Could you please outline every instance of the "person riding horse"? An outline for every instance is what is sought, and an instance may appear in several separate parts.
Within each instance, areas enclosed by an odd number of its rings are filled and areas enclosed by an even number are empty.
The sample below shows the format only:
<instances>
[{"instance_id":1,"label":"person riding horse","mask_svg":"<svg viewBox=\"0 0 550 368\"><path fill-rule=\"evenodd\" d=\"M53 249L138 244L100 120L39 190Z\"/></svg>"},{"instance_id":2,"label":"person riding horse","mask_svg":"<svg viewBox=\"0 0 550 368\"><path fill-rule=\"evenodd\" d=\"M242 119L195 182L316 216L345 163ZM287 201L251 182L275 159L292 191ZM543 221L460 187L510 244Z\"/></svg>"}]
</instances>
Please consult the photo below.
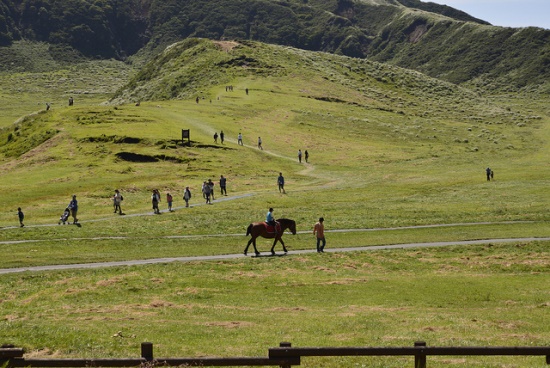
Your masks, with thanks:
<instances>
[{"instance_id":1,"label":"person riding horse","mask_svg":"<svg viewBox=\"0 0 550 368\"><path fill-rule=\"evenodd\" d=\"M283 248L284 253L286 254L287 250L282 237L287 229L294 235L296 234L296 222L293 220L284 218L280 218L274 221L280 228L276 234L267 229L266 222L255 222L250 224L247 229L246 236L250 235L251 239L249 240L243 254L247 255L247 252L250 245L253 245L256 256L259 256L260 254L256 247L256 239L259 237L270 239L274 239L271 249L271 254L275 255L274 248L277 242L280 242Z\"/></svg>"},{"instance_id":2,"label":"person riding horse","mask_svg":"<svg viewBox=\"0 0 550 368\"><path fill-rule=\"evenodd\" d=\"M274 218L273 215L274 208L270 208L269 209L266 215L266 220L265 222L269 225L273 226L275 232L277 235L277 223Z\"/></svg>"}]
</instances>

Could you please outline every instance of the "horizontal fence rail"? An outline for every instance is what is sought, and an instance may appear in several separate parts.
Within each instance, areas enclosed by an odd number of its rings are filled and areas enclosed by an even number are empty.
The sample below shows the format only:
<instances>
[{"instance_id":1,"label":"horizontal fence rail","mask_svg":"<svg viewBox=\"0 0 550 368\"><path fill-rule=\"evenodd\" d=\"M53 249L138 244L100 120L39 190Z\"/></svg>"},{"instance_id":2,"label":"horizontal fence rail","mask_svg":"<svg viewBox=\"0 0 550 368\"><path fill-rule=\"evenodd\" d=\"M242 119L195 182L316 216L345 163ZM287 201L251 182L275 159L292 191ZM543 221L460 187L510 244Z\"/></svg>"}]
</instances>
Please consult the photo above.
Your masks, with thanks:
<instances>
[{"instance_id":1,"label":"horizontal fence rail","mask_svg":"<svg viewBox=\"0 0 550 368\"><path fill-rule=\"evenodd\" d=\"M161 366L183 366L198 367L249 366L296 366L300 365L300 357L282 358L252 357L234 357L232 358L159 358L152 361L148 361L144 359L31 359L15 358L9 360L7 367L58 367L62 368L71 367L129 367L152 366L156 365Z\"/></svg>"},{"instance_id":2,"label":"horizontal fence rail","mask_svg":"<svg viewBox=\"0 0 550 368\"><path fill-rule=\"evenodd\" d=\"M415 342L414 347L291 347L291 343L281 343L281 346L277 348L269 348L269 358L319 356L414 356L415 360L415 368L426 368L426 356L546 356L546 364L550 364L550 347L428 347L425 342Z\"/></svg>"},{"instance_id":3,"label":"horizontal fence rail","mask_svg":"<svg viewBox=\"0 0 550 368\"><path fill-rule=\"evenodd\" d=\"M409 356L414 357L414 368L427 368L426 356L546 356L546 364L550 364L550 347L428 347L425 342L416 342L414 347L292 347L290 342L282 342L279 347L268 349L268 357L228 357L176 358L153 358L153 344L146 342L141 344L141 358L126 358L70 359L24 358L24 349L8 346L0 346L0 365L7 368L26 367L132 367L161 365L166 366L278 366L284 368L301 365L301 357L326 356L340 357L345 356Z\"/></svg>"},{"instance_id":4,"label":"horizontal fence rail","mask_svg":"<svg viewBox=\"0 0 550 368\"><path fill-rule=\"evenodd\" d=\"M62 368L69 367L129 367L152 366L156 365L163 366L191 366L202 367L209 366L213 367L234 366L272 366L287 367L300 365L300 357L284 357L280 358L260 357L212 357L190 358L155 358L153 355L153 344L146 342L141 344L141 358L116 358L62 359L34 358L28 359L24 358L24 350L20 348L6 347L0 347L0 366L6 364L6 368L27 367L58 367Z\"/></svg>"}]
</instances>

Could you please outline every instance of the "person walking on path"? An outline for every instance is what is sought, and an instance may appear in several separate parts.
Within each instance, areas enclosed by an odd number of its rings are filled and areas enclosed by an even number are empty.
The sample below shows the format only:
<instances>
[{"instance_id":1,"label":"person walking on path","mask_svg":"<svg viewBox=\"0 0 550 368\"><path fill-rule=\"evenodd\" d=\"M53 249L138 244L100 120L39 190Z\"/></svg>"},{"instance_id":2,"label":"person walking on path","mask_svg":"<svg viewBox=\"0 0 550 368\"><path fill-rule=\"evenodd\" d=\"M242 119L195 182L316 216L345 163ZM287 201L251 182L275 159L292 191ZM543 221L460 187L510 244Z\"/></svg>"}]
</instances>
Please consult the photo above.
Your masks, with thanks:
<instances>
[{"instance_id":1,"label":"person walking on path","mask_svg":"<svg viewBox=\"0 0 550 368\"><path fill-rule=\"evenodd\" d=\"M220 138L221 144L224 144L224 134L223 129L220 133L219 137L220 135Z\"/></svg>"},{"instance_id":2,"label":"person walking on path","mask_svg":"<svg viewBox=\"0 0 550 368\"><path fill-rule=\"evenodd\" d=\"M114 213L119 213L119 215L122 215L121 207L121 203L123 199L122 195L121 194L117 188L113 197L114 209Z\"/></svg>"},{"instance_id":3,"label":"person walking on path","mask_svg":"<svg viewBox=\"0 0 550 368\"><path fill-rule=\"evenodd\" d=\"M486 169L486 173L487 181L490 181L493 176L492 171L488 166Z\"/></svg>"},{"instance_id":4,"label":"person walking on path","mask_svg":"<svg viewBox=\"0 0 550 368\"><path fill-rule=\"evenodd\" d=\"M262 144L262 140L261 137L258 137L258 148L261 150L263 150Z\"/></svg>"},{"instance_id":5,"label":"person walking on path","mask_svg":"<svg viewBox=\"0 0 550 368\"><path fill-rule=\"evenodd\" d=\"M242 134L243 133L239 132L238 137L238 145L244 146L243 145L243 143Z\"/></svg>"},{"instance_id":6,"label":"person walking on path","mask_svg":"<svg viewBox=\"0 0 550 368\"><path fill-rule=\"evenodd\" d=\"M151 199L152 203L152 207L154 211L155 214L160 214L159 206L160 198L160 194L158 190L156 189L154 189L152 193Z\"/></svg>"},{"instance_id":7,"label":"person walking on path","mask_svg":"<svg viewBox=\"0 0 550 368\"><path fill-rule=\"evenodd\" d=\"M77 224L78 220L77 218L78 208L78 202L76 198L76 195L73 195L68 207L70 209L71 215L73 218L73 224Z\"/></svg>"},{"instance_id":8,"label":"person walking on path","mask_svg":"<svg viewBox=\"0 0 550 368\"><path fill-rule=\"evenodd\" d=\"M189 201L191 198L191 193L189 188L188 185L185 189L184 193L183 198L186 204L186 207L189 207Z\"/></svg>"},{"instance_id":9,"label":"person walking on path","mask_svg":"<svg viewBox=\"0 0 550 368\"><path fill-rule=\"evenodd\" d=\"M282 173L279 173L279 175L277 181L280 194L282 192L284 194L286 193L284 187L285 181L283 176Z\"/></svg>"},{"instance_id":10,"label":"person walking on path","mask_svg":"<svg viewBox=\"0 0 550 368\"><path fill-rule=\"evenodd\" d=\"M18 217L20 225L20 227L24 227L24 222L23 224L24 218L24 213L23 213L21 208L19 206L18 211Z\"/></svg>"},{"instance_id":11,"label":"person walking on path","mask_svg":"<svg viewBox=\"0 0 550 368\"><path fill-rule=\"evenodd\" d=\"M206 185L204 187L204 195L206 200L206 204L212 204L211 201L211 187L210 187L207 182Z\"/></svg>"},{"instance_id":12,"label":"person walking on path","mask_svg":"<svg viewBox=\"0 0 550 368\"><path fill-rule=\"evenodd\" d=\"M322 253L324 252L324 248L326 244L326 241L324 233L324 219L322 216L314 226L313 233L316 237L316 248L318 253Z\"/></svg>"},{"instance_id":13,"label":"person walking on path","mask_svg":"<svg viewBox=\"0 0 550 368\"><path fill-rule=\"evenodd\" d=\"M302 161L302 152L300 148L298 151L298 158L300 164Z\"/></svg>"},{"instance_id":14,"label":"person walking on path","mask_svg":"<svg viewBox=\"0 0 550 368\"><path fill-rule=\"evenodd\" d=\"M210 194L212 198L212 200L215 200L214 191L214 185L215 185L213 181L210 179L209 179L207 184L210 190Z\"/></svg>"},{"instance_id":15,"label":"person walking on path","mask_svg":"<svg viewBox=\"0 0 550 368\"><path fill-rule=\"evenodd\" d=\"M308 150L305 150L305 162L308 163L309 155Z\"/></svg>"},{"instance_id":16,"label":"person walking on path","mask_svg":"<svg viewBox=\"0 0 550 368\"><path fill-rule=\"evenodd\" d=\"M173 198L171 194L169 193L168 192L166 196L167 200L168 210L170 212L172 212L172 206Z\"/></svg>"},{"instance_id":17,"label":"person walking on path","mask_svg":"<svg viewBox=\"0 0 550 368\"><path fill-rule=\"evenodd\" d=\"M218 134L216 131L213 136L214 140L214 144L215 142L217 145Z\"/></svg>"},{"instance_id":18,"label":"person walking on path","mask_svg":"<svg viewBox=\"0 0 550 368\"><path fill-rule=\"evenodd\" d=\"M221 174L219 182L221 193L221 195L223 195L227 196L226 185L226 178L222 175Z\"/></svg>"}]
</instances>

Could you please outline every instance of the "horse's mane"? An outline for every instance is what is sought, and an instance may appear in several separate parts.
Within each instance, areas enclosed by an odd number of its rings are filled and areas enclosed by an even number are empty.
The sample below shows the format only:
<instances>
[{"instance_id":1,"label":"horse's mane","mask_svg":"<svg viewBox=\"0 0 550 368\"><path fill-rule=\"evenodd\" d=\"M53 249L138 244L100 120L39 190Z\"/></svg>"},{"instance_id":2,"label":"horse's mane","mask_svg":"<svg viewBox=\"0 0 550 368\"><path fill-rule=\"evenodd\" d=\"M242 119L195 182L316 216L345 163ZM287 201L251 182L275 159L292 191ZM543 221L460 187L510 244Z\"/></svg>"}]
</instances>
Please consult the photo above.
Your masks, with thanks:
<instances>
[{"instance_id":1,"label":"horse's mane","mask_svg":"<svg viewBox=\"0 0 550 368\"><path fill-rule=\"evenodd\" d=\"M277 222L294 222L296 221L286 218L279 218L281 219L276 219Z\"/></svg>"}]
</instances>

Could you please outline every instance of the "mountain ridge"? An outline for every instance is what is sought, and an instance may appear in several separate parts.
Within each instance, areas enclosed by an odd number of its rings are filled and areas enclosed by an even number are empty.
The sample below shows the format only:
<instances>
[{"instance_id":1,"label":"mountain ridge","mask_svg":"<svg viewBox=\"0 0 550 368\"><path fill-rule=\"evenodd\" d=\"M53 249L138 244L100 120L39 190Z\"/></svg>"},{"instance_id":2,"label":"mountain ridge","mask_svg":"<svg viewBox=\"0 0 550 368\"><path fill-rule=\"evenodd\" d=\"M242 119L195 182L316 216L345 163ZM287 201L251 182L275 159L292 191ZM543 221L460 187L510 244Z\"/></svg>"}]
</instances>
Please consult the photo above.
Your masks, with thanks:
<instances>
[{"instance_id":1,"label":"mountain ridge","mask_svg":"<svg viewBox=\"0 0 550 368\"><path fill-rule=\"evenodd\" d=\"M249 40L282 45L313 51L321 51L384 62L411 69L454 83L470 83L480 87L518 90L523 87L545 85L550 78L550 31L535 27L521 28L495 27L484 21L448 6L414 0L291 0L282 1L254 0L222 0L217 2L170 0L159 2L148 0L100 0L92 2L87 0L4 0L0 6L0 46L0 69L4 71L21 71L21 66L31 63L9 62L20 56L10 53L9 45L18 40L29 40L49 43L52 60L69 61L81 58L114 58L136 62L141 58L150 59L170 44L191 37L207 38L215 40Z\"/></svg>"}]
</instances>

